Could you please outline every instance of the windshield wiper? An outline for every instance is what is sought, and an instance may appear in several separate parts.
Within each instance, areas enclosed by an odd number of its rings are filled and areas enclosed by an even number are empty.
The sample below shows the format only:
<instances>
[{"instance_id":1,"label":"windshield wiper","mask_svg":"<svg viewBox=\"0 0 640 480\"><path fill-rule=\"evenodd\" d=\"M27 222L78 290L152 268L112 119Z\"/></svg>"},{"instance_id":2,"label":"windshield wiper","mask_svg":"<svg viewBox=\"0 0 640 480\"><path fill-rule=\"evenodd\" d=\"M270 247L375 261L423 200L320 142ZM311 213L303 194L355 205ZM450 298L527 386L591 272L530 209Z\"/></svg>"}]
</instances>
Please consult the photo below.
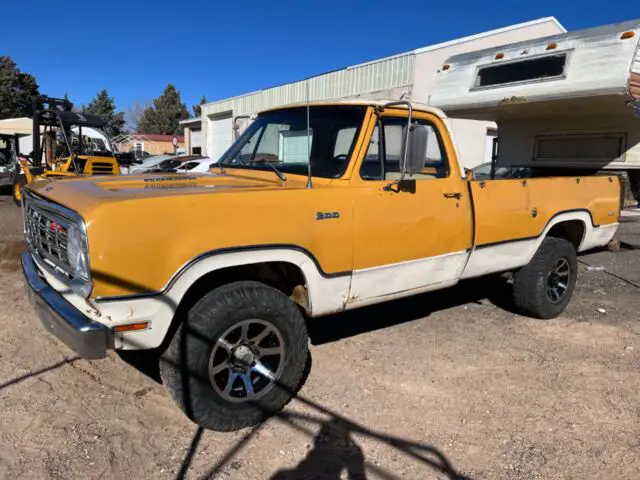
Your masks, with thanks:
<instances>
[{"instance_id":1,"label":"windshield wiper","mask_svg":"<svg viewBox=\"0 0 640 480\"><path fill-rule=\"evenodd\" d=\"M247 164L252 165L256 164L261 165L266 165L271 168L281 181L286 182L287 178L276 166L271 163L267 161L252 161Z\"/></svg>"},{"instance_id":2,"label":"windshield wiper","mask_svg":"<svg viewBox=\"0 0 640 480\"><path fill-rule=\"evenodd\" d=\"M285 182L287 181L287 177L278 169L274 165L270 163L266 163L276 174L281 181Z\"/></svg>"}]
</instances>

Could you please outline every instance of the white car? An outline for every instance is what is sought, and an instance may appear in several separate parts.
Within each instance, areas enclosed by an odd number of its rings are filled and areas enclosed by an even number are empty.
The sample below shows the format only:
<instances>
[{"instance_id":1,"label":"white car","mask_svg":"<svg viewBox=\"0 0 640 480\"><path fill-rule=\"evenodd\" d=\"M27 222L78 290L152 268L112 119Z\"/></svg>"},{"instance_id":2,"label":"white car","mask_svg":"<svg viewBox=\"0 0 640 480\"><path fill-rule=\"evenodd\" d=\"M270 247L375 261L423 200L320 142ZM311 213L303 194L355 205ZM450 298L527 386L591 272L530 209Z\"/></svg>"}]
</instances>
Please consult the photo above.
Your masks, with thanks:
<instances>
[{"instance_id":1,"label":"white car","mask_svg":"<svg viewBox=\"0 0 640 480\"><path fill-rule=\"evenodd\" d=\"M196 160L191 160L184 163L174 170L175 172L182 173L199 173L208 172L212 168L216 167L217 161L210 158L204 158Z\"/></svg>"},{"instance_id":2,"label":"white car","mask_svg":"<svg viewBox=\"0 0 640 480\"><path fill-rule=\"evenodd\" d=\"M141 164L132 165L128 169L128 174L140 174L144 173L148 170L158 166L162 161L175 157L172 155L157 155L155 156L151 156L144 159Z\"/></svg>"}]
</instances>

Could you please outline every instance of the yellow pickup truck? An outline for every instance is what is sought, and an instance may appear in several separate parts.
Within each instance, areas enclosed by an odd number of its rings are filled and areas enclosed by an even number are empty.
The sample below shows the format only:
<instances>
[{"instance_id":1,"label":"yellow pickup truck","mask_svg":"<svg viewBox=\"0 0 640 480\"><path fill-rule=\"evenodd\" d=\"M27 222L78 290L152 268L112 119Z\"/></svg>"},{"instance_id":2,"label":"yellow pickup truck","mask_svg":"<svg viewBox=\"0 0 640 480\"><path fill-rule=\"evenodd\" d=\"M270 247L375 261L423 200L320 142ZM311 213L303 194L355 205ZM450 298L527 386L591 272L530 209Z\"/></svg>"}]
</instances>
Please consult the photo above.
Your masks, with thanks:
<instances>
[{"instance_id":1,"label":"yellow pickup truck","mask_svg":"<svg viewBox=\"0 0 640 480\"><path fill-rule=\"evenodd\" d=\"M75 178L63 182L35 181L24 190L23 213L28 250L21 258L29 297L44 325L72 349L90 360L105 357L109 349L159 349L162 380L181 409L195 422L212 430L233 430L256 424L285 405L301 380L309 352L304 317L316 317L451 286L464 279L500 272L513 272L513 300L523 314L547 320L561 314L571 298L577 276L576 253L608 244L618 228L620 184L616 176L537 178L469 181L461 166L446 115L438 109L413 103L358 100L298 105L262 112L208 174Z\"/></svg>"}]
</instances>

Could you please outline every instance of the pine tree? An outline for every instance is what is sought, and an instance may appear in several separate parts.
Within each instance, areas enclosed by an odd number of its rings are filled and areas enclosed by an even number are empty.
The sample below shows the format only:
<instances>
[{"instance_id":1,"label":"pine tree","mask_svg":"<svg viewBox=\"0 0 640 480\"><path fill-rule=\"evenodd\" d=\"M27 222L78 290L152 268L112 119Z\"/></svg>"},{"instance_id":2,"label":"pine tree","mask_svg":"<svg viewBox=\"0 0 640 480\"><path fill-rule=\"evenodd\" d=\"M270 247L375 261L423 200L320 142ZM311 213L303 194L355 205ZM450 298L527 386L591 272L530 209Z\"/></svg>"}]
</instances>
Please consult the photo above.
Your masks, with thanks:
<instances>
[{"instance_id":1,"label":"pine tree","mask_svg":"<svg viewBox=\"0 0 640 480\"><path fill-rule=\"evenodd\" d=\"M174 134L181 133L182 129L179 126L179 121L185 119L189 118L189 113L185 104L182 103L179 91L172 84L168 84L165 88L161 96L153 100L153 105L146 108L143 113L138 125L138 132L143 133Z\"/></svg>"},{"instance_id":2,"label":"pine tree","mask_svg":"<svg viewBox=\"0 0 640 480\"><path fill-rule=\"evenodd\" d=\"M203 94L199 102L199 104L192 105L192 109L195 117L200 117L201 115L201 105L203 105L207 103L207 99Z\"/></svg>"},{"instance_id":3,"label":"pine tree","mask_svg":"<svg viewBox=\"0 0 640 480\"><path fill-rule=\"evenodd\" d=\"M20 71L17 67L16 63L8 56L0 56L0 119L29 116L32 108L32 101L34 97L39 95L39 89L35 79L32 75Z\"/></svg>"},{"instance_id":4,"label":"pine tree","mask_svg":"<svg viewBox=\"0 0 640 480\"><path fill-rule=\"evenodd\" d=\"M109 96L106 89L101 89L96 95L93 100L89 102L84 111L88 113L100 116L105 123L105 131L107 132L108 136L112 138L122 133L125 125L124 114L123 112L116 112L115 102L113 98Z\"/></svg>"}]
</instances>

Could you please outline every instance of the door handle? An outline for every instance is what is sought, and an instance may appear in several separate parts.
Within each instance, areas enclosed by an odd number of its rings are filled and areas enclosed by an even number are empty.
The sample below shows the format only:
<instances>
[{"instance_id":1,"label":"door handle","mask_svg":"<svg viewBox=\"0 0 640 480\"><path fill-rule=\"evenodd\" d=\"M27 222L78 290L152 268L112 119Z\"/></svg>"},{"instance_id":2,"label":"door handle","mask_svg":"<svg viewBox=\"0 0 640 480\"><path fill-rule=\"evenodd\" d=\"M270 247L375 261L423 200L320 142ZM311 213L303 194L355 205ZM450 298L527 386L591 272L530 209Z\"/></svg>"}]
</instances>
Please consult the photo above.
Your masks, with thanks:
<instances>
[{"instance_id":1,"label":"door handle","mask_svg":"<svg viewBox=\"0 0 640 480\"><path fill-rule=\"evenodd\" d=\"M445 193L443 194L445 198L451 199L455 199L460 200L462 197L462 193L458 192L455 192L451 193Z\"/></svg>"}]
</instances>

